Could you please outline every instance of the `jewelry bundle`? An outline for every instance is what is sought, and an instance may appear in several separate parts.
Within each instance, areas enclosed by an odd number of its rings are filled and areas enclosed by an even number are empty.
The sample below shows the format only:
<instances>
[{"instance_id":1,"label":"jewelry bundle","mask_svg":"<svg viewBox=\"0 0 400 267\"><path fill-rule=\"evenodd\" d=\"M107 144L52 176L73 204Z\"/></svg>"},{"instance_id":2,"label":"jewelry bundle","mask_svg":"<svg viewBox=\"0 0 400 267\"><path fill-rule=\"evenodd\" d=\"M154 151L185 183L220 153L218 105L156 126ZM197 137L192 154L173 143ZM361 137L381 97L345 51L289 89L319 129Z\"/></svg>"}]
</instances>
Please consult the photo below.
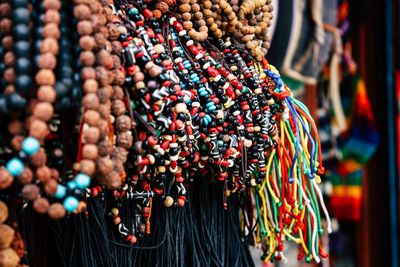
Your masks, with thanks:
<instances>
[{"instance_id":1,"label":"jewelry bundle","mask_svg":"<svg viewBox=\"0 0 400 267\"><path fill-rule=\"evenodd\" d=\"M230 202L239 201L241 205L233 212L241 216L241 235L264 250L263 261L284 261L283 249L284 239L293 241L300 246L299 259L320 261L320 257L326 257L319 238L323 233L320 217L324 212L330 229L329 218L318 185L323 172L320 143L316 127L306 107L294 98L274 67L263 58L269 47L267 33L272 7L267 1L194 1L190 0L166 1L132 1L76 0L72 3L65 0L11 0L1 2L1 64L2 84L0 100L1 122L8 127L2 128L0 186L6 194L18 194L23 201L19 208L26 210L31 206L38 213L47 214L53 219L69 220L77 216L106 218L128 246L140 247L157 224L159 209L191 209L196 203L192 196L204 183L220 185L221 211L236 209ZM91 214L93 202L106 209L106 214Z\"/></svg>"}]
</instances>

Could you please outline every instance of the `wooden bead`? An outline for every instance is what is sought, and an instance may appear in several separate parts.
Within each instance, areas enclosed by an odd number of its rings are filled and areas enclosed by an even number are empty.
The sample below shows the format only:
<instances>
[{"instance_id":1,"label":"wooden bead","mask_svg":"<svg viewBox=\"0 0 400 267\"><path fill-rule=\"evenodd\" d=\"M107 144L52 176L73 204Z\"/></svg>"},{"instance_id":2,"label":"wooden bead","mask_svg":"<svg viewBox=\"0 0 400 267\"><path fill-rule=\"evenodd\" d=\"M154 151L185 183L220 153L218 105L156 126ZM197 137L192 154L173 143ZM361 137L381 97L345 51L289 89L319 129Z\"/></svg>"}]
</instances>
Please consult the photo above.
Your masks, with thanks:
<instances>
[{"instance_id":1,"label":"wooden bead","mask_svg":"<svg viewBox=\"0 0 400 267\"><path fill-rule=\"evenodd\" d=\"M89 176L90 176L94 175L96 168L95 162L92 160L86 159L84 159L80 161L80 172L85 174Z\"/></svg>"},{"instance_id":2,"label":"wooden bead","mask_svg":"<svg viewBox=\"0 0 400 267\"><path fill-rule=\"evenodd\" d=\"M87 109L97 109L99 106L100 105L98 96L97 95L93 93L89 93L84 96L82 100L83 106Z\"/></svg>"},{"instance_id":3,"label":"wooden bead","mask_svg":"<svg viewBox=\"0 0 400 267\"><path fill-rule=\"evenodd\" d=\"M93 28L92 23L88 20L82 20L78 22L77 26L77 30L78 34L82 36L83 35L89 35L93 32Z\"/></svg>"},{"instance_id":4,"label":"wooden bead","mask_svg":"<svg viewBox=\"0 0 400 267\"><path fill-rule=\"evenodd\" d=\"M83 137L86 142L90 144L96 144L100 137L100 133L99 128L95 127L89 127L86 129L84 129L83 133Z\"/></svg>"},{"instance_id":5,"label":"wooden bead","mask_svg":"<svg viewBox=\"0 0 400 267\"><path fill-rule=\"evenodd\" d=\"M93 160L97 159L98 155L98 150L96 145L92 144L85 144L82 149L82 157L85 159L89 159Z\"/></svg>"},{"instance_id":6,"label":"wooden bead","mask_svg":"<svg viewBox=\"0 0 400 267\"><path fill-rule=\"evenodd\" d=\"M36 172L35 172L38 179L40 181L43 183L46 183L51 177L51 173L50 169L46 166L42 166L37 169Z\"/></svg>"},{"instance_id":7,"label":"wooden bead","mask_svg":"<svg viewBox=\"0 0 400 267\"><path fill-rule=\"evenodd\" d=\"M46 102L41 102L36 105L35 106L33 110L33 115L38 119L45 121L49 121L53 116L54 111L53 107L50 103Z\"/></svg>"},{"instance_id":8,"label":"wooden bead","mask_svg":"<svg viewBox=\"0 0 400 267\"><path fill-rule=\"evenodd\" d=\"M33 166L37 168L41 167L42 166L46 163L47 159L47 156L44 150L42 149L39 150L39 151L34 154L30 156L30 161Z\"/></svg>"},{"instance_id":9,"label":"wooden bead","mask_svg":"<svg viewBox=\"0 0 400 267\"><path fill-rule=\"evenodd\" d=\"M57 220L63 218L65 216L66 212L62 204L58 203L55 203L51 205L50 206L47 211L47 212L50 217L51 218Z\"/></svg>"},{"instance_id":10,"label":"wooden bead","mask_svg":"<svg viewBox=\"0 0 400 267\"><path fill-rule=\"evenodd\" d=\"M39 197L40 190L38 186L31 184L26 184L22 189L21 194L22 192L22 197L27 200L34 200Z\"/></svg>"},{"instance_id":11,"label":"wooden bead","mask_svg":"<svg viewBox=\"0 0 400 267\"><path fill-rule=\"evenodd\" d=\"M27 184L32 182L33 178L33 174L32 170L28 167L25 166L22 172L20 173L18 177L17 177L19 182L23 184Z\"/></svg>"},{"instance_id":12,"label":"wooden bead","mask_svg":"<svg viewBox=\"0 0 400 267\"><path fill-rule=\"evenodd\" d=\"M43 141L47 136L49 134L49 130L47 125L44 121L37 119L33 119L30 124L29 127L29 135L39 140L39 141Z\"/></svg>"},{"instance_id":13,"label":"wooden bead","mask_svg":"<svg viewBox=\"0 0 400 267\"><path fill-rule=\"evenodd\" d=\"M8 217L8 208L6 204L2 201L0 201L0 223L4 223Z\"/></svg>"},{"instance_id":14,"label":"wooden bead","mask_svg":"<svg viewBox=\"0 0 400 267\"><path fill-rule=\"evenodd\" d=\"M97 160L97 167L100 174L104 176L110 173L113 169L113 162L110 158L106 157L102 157Z\"/></svg>"},{"instance_id":15,"label":"wooden bead","mask_svg":"<svg viewBox=\"0 0 400 267\"><path fill-rule=\"evenodd\" d=\"M190 12L191 8L192 7L188 4L181 4L179 7L179 9L181 13L185 13Z\"/></svg>"},{"instance_id":16,"label":"wooden bead","mask_svg":"<svg viewBox=\"0 0 400 267\"><path fill-rule=\"evenodd\" d=\"M174 201L172 197L171 196L167 196L165 200L164 201L164 206L167 207L171 207L173 205Z\"/></svg>"},{"instance_id":17,"label":"wooden bead","mask_svg":"<svg viewBox=\"0 0 400 267\"><path fill-rule=\"evenodd\" d=\"M34 201L33 206L36 212L40 214L42 214L46 213L50 205L47 199L45 198L40 197Z\"/></svg>"},{"instance_id":18,"label":"wooden bead","mask_svg":"<svg viewBox=\"0 0 400 267\"><path fill-rule=\"evenodd\" d=\"M18 255L14 249L10 248L6 248L1 250L0 251L0 266L7 267L13 267L17 266L20 260L19 256Z\"/></svg>"},{"instance_id":19,"label":"wooden bead","mask_svg":"<svg viewBox=\"0 0 400 267\"><path fill-rule=\"evenodd\" d=\"M5 189L9 187L13 183L14 179L14 178L5 168L1 168L0 171L0 189Z\"/></svg>"},{"instance_id":20,"label":"wooden bead","mask_svg":"<svg viewBox=\"0 0 400 267\"><path fill-rule=\"evenodd\" d=\"M0 224L0 249L4 249L9 247L10 246L12 241L14 238L14 236L15 232L13 228L8 225L3 223L4 224Z\"/></svg>"}]
</instances>

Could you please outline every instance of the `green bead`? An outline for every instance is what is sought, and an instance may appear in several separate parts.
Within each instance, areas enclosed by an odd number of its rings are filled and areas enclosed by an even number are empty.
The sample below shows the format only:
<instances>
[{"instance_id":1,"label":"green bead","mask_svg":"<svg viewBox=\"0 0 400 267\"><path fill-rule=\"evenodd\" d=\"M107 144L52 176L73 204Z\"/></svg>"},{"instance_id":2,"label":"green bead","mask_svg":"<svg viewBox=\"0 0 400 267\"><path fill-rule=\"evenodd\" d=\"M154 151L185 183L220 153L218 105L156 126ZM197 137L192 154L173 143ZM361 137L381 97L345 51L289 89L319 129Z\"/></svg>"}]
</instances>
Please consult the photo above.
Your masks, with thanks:
<instances>
[{"instance_id":1,"label":"green bead","mask_svg":"<svg viewBox=\"0 0 400 267\"><path fill-rule=\"evenodd\" d=\"M201 150L205 151L208 150L207 146L204 142L201 146Z\"/></svg>"},{"instance_id":2,"label":"green bead","mask_svg":"<svg viewBox=\"0 0 400 267\"><path fill-rule=\"evenodd\" d=\"M131 8L128 13L130 15L132 15L139 14L138 10L135 8Z\"/></svg>"},{"instance_id":3,"label":"green bead","mask_svg":"<svg viewBox=\"0 0 400 267\"><path fill-rule=\"evenodd\" d=\"M223 142L222 140L218 140L218 146L222 147L224 143Z\"/></svg>"},{"instance_id":4,"label":"green bead","mask_svg":"<svg viewBox=\"0 0 400 267\"><path fill-rule=\"evenodd\" d=\"M139 116L141 116L143 120L147 122L148 120L148 119L147 115L143 114L141 115Z\"/></svg>"},{"instance_id":5,"label":"green bead","mask_svg":"<svg viewBox=\"0 0 400 267\"><path fill-rule=\"evenodd\" d=\"M220 65L219 63L216 67L217 70L222 67L221 63Z\"/></svg>"}]
</instances>

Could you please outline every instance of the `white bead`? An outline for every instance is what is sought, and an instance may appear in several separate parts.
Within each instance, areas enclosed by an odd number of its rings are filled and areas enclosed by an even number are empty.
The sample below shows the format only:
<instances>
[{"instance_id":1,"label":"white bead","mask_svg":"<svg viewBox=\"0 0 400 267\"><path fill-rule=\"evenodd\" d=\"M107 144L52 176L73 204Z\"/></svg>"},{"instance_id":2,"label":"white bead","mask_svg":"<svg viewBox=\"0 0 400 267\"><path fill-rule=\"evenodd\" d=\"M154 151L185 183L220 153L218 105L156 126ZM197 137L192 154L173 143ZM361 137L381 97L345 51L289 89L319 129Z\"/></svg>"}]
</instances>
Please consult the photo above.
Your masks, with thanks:
<instances>
[{"instance_id":1,"label":"white bead","mask_svg":"<svg viewBox=\"0 0 400 267\"><path fill-rule=\"evenodd\" d=\"M182 36L186 34L187 33L186 30L183 30L179 32L179 36Z\"/></svg>"}]
</instances>

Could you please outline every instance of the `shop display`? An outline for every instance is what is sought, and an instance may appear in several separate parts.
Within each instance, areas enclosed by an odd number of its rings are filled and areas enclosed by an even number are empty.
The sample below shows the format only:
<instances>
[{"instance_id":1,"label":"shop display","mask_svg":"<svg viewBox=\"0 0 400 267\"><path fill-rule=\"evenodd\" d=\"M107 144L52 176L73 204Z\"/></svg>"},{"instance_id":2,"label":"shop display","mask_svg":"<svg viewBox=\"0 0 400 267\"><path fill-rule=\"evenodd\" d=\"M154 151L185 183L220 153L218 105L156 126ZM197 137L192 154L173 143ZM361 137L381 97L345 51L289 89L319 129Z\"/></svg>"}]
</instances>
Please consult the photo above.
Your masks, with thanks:
<instances>
[{"instance_id":1,"label":"shop display","mask_svg":"<svg viewBox=\"0 0 400 267\"><path fill-rule=\"evenodd\" d=\"M176 266L233 265L239 261L245 266L253 265L246 248L250 245L261 247L264 261L285 261L283 250L285 242L294 242L300 247L299 260L316 261L325 256L319 237L332 228L319 186L323 172L321 146L316 126L307 108L292 96L290 89L283 83L278 72L264 57L270 46L268 34L273 8L269 1L232 1L164 0L159 1L51 0L2 0L0 6L1 72L0 120L1 124L0 177L1 199L19 215L2 221L0 236L0 266L16 266L21 257L21 264L33 265L34 239L40 233L29 230L36 218L32 210L46 217L60 252L63 244L74 244L80 251L70 250L69 262L78 262L84 266L109 266L113 260L117 266L147 265ZM159 251L161 257L121 257L139 249ZM25 255L9 244L20 233L26 242ZM219 235L227 242L215 252L217 245L208 243ZM327 219L327 229L322 228L320 217ZM212 201L209 211L202 203ZM205 235L209 229L213 229L213 237ZM232 257L237 245L238 259Z\"/></svg>"}]
</instances>

